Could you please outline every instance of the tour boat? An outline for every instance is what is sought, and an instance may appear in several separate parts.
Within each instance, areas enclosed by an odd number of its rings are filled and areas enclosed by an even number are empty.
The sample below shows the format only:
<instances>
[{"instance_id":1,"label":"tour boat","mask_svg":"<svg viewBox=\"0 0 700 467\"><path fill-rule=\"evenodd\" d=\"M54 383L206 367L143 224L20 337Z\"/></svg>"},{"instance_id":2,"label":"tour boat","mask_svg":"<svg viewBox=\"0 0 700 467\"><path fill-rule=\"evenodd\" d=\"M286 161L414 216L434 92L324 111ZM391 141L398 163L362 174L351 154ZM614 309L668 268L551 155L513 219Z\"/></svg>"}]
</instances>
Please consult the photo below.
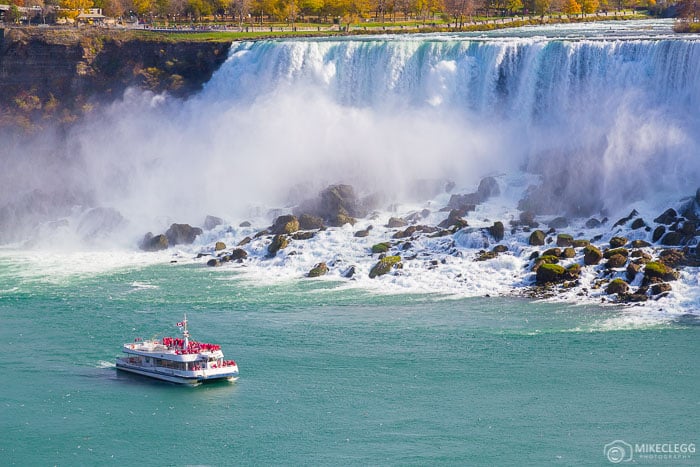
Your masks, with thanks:
<instances>
[{"instance_id":1,"label":"tour boat","mask_svg":"<svg viewBox=\"0 0 700 467\"><path fill-rule=\"evenodd\" d=\"M124 344L122 350L127 355L117 359L116 364L117 369L174 383L191 385L195 386L205 382L226 380L235 381L238 377L239 372L236 362L232 360L225 360L219 345L199 342L190 339L186 318L176 325L182 329L182 338L168 337L157 339L145 340L138 338L131 343Z\"/></svg>"}]
</instances>

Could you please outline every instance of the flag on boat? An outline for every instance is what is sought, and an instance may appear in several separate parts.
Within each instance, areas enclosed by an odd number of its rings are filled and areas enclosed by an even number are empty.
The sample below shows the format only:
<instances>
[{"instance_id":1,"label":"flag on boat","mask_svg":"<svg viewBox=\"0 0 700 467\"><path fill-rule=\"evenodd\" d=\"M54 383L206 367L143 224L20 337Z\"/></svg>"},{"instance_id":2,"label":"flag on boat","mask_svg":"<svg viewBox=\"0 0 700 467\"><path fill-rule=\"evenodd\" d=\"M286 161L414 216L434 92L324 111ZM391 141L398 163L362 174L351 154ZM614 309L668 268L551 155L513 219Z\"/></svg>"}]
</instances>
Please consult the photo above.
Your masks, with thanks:
<instances>
[{"instance_id":1,"label":"flag on boat","mask_svg":"<svg viewBox=\"0 0 700 467\"><path fill-rule=\"evenodd\" d=\"M184 327L184 322L178 322L177 325L179 327Z\"/></svg>"}]
</instances>

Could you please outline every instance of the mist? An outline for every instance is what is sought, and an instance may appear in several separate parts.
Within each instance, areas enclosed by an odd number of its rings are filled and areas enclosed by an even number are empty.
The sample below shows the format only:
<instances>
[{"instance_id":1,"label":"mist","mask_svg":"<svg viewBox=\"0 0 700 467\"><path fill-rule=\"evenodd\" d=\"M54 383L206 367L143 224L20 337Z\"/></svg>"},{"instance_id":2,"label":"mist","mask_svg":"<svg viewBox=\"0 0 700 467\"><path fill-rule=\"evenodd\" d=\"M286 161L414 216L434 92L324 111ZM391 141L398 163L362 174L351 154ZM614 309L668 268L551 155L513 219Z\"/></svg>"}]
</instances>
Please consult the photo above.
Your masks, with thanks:
<instances>
[{"instance_id":1,"label":"mist","mask_svg":"<svg viewBox=\"0 0 700 467\"><path fill-rule=\"evenodd\" d=\"M415 199L414 180L454 180L458 192L472 191L484 175L525 171L541 175L542 185L532 198L536 212L588 216L604 210L619 211L640 200L664 203L695 192L700 178L700 79L700 44L690 41L559 42L542 40L442 41L412 40L276 41L234 44L230 57L201 93L185 101L132 89L118 101L97 110L63 136L48 130L29 141L8 138L0 178L0 208L6 207L2 241L15 241L36 232L35 223L73 217L77 226L91 207L111 208L124 218L120 223L112 212L108 224L117 228L119 241L130 243L147 231L161 231L174 221L199 225L208 213L233 222L266 214L270 208L287 208L332 183L352 183L361 194L382 193L392 203ZM28 221L18 221L24 208Z\"/></svg>"}]
</instances>

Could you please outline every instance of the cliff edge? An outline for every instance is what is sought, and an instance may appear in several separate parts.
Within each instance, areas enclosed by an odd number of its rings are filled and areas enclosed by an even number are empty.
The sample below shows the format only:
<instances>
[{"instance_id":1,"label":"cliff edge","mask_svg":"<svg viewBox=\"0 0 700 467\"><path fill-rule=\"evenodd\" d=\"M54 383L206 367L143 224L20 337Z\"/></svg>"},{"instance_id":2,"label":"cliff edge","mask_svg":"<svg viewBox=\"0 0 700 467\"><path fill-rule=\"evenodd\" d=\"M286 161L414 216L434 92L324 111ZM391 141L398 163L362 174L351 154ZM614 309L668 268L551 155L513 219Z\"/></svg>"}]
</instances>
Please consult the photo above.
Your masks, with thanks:
<instances>
[{"instance_id":1,"label":"cliff edge","mask_svg":"<svg viewBox=\"0 0 700 467\"><path fill-rule=\"evenodd\" d=\"M98 105L119 98L127 87L133 86L158 92L166 91L178 97L186 97L199 90L226 59L231 43L217 42L152 40L128 31L93 29L13 28L0 29L0 125L6 127L20 127L30 131L50 123L69 124Z\"/></svg>"}]
</instances>

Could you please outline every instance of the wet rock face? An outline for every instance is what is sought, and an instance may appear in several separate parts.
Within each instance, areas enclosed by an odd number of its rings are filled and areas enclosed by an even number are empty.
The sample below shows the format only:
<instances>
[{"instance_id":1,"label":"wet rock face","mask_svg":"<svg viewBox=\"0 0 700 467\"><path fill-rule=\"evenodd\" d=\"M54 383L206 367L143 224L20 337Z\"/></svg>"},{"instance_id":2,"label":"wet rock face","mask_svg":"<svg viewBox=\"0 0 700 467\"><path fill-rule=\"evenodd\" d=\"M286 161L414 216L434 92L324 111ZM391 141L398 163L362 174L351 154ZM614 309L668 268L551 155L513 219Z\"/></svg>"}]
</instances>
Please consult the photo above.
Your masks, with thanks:
<instances>
[{"instance_id":1,"label":"wet rock face","mask_svg":"<svg viewBox=\"0 0 700 467\"><path fill-rule=\"evenodd\" d=\"M179 224L173 223L165 234L170 245L187 244L192 244L197 236L202 234L202 228L194 227L188 224Z\"/></svg>"}]
</instances>

